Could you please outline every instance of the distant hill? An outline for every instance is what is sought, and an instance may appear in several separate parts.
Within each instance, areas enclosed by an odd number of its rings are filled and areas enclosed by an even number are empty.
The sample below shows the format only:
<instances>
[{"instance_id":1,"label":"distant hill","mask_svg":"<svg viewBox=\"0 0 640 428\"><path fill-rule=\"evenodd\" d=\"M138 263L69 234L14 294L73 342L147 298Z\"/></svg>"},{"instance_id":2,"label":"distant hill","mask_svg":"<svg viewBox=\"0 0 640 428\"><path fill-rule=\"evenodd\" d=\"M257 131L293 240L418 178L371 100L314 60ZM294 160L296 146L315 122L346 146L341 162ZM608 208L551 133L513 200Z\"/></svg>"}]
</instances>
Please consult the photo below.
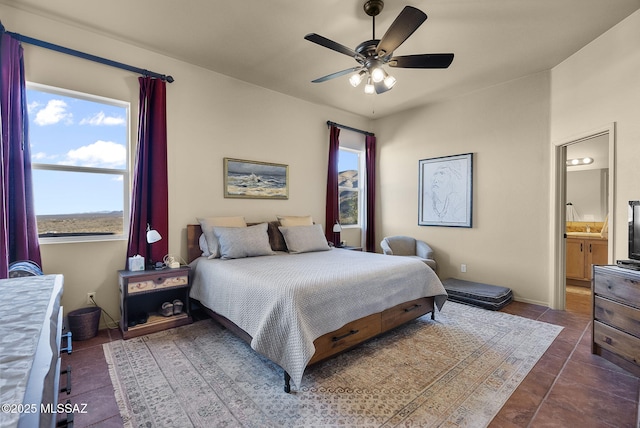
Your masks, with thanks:
<instances>
[{"instance_id":1,"label":"distant hill","mask_svg":"<svg viewBox=\"0 0 640 428\"><path fill-rule=\"evenodd\" d=\"M47 220L51 219L80 218L94 218L117 217L122 218L123 215L123 211L102 211L98 212L83 213L63 214L39 215L36 216L40 219Z\"/></svg>"},{"instance_id":2,"label":"distant hill","mask_svg":"<svg viewBox=\"0 0 640 428\"><path fill-rule=\"evenodd\" d=\"M358 192L341 190L339 198L340 216L340 223L343 225L354 225L358 223ZM359 175L357 170L347 170L339 172L338 179L338 186L342 188L358 189Z\"/></svg>"},{"instance_id":3,"label":"distant hill","mask_svg":"<svg viewBox=\"0 0 640 428\"><path fill-rule=\"evenodd\" d=\"M338 177L338 186L341 187L358 188L359 175L357 170L347 170L339 172Z\"/></svg>"},{"instance_id":4,"label":"distant hill","mask_svg":"<svg viewBox=\"0 0 640 428\"><path fill-rule=\"evenodd\" d=\"M123 233L123 211L107 211L103 212L83 213L48 215L37 215L37 225L39 236L76 236L92 234L112 234L119 235Z\"/></svg>"}]
</instances>

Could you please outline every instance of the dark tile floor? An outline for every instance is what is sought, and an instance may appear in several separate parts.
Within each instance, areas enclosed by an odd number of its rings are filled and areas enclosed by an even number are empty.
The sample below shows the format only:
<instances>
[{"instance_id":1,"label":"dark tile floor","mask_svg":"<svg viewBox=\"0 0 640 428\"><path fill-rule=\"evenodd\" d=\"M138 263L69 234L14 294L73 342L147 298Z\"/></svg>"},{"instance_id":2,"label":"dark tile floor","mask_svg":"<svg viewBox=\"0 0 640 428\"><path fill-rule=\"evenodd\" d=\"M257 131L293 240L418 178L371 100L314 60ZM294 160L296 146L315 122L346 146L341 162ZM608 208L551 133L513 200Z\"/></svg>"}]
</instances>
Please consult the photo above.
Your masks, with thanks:
<instances>
[{"instance_id":1,"label":"dark tile floor","mask_svg":"<svg viewBox=\"0 0 640 428\"><path fill-rule=\"evenodd\" d=\"M597 356L591 355L591 297L587 294L576 292L567 292L567 311L557 311L540 306L517 302L511 304L502 311L528 318L560 325L565 328L517 389L491 423L490 427L637 427L638 404L640 388L640 379ZM74 427L122 427L122 421L113 393L113 389L101 344L114 340L121 340L120 330L101 330L95 338L85 341L74 341L72 354L63 356L63 368L69 363L72 367L73 390L70 395L60 394L60 402L64 403L68 400L74 404L86 404L86 413L74 414Z\"/></svg>"}]
</instances>

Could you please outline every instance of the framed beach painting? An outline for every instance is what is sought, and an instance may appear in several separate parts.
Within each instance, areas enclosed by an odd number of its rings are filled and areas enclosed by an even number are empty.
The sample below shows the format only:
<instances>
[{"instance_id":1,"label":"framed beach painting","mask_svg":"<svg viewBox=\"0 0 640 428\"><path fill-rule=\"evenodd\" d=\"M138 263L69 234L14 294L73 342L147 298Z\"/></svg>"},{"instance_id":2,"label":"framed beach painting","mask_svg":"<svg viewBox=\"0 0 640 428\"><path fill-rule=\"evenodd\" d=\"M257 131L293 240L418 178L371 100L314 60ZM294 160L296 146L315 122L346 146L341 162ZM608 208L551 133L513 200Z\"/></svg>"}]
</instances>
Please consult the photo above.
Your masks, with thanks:
<instances>
[{"instance_id":1,"label":"framed beach painting","mask_svg":"<svg viewBox=\"0 0 640 428\"><path fill-rule=\"evenodd\" d=\"M473 153L419 160L419 225L427 226L472 227L472 201Z\"/></svg>"},{"instance_id":2,"label":"framed beach painting","mask_svg":"<svg viewBox=\"0 0 640 428\"><path fill-rule=\"evenodd\" d=\"M224 198L247 198L270 199L288 199L288 165L246 160L228 158L224 158Z\"/></svg>"}]
</instances>

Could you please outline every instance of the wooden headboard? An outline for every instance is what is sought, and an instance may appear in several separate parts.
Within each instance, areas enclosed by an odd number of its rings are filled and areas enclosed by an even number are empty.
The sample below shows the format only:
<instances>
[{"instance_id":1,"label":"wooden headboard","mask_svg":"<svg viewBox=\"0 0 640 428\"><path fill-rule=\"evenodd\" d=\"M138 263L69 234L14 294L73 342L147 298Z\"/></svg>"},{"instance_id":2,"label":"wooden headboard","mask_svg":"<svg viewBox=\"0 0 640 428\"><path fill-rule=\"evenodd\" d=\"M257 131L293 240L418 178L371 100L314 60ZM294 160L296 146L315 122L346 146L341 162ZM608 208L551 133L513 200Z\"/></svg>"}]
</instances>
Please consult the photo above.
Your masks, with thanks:
<instances>
[{"instance_id":1,"label":"wooden headboard","mask_svg":"<svg viewBox=\"0 0 640 428\"><path fill-rule=\"evenodd\" d=\"M190 263L194 260L202 255L202 252L199 246L199 238L202 233L201 225L197 224L187 224L187 263Z\"/></svg>"}]
</instances>

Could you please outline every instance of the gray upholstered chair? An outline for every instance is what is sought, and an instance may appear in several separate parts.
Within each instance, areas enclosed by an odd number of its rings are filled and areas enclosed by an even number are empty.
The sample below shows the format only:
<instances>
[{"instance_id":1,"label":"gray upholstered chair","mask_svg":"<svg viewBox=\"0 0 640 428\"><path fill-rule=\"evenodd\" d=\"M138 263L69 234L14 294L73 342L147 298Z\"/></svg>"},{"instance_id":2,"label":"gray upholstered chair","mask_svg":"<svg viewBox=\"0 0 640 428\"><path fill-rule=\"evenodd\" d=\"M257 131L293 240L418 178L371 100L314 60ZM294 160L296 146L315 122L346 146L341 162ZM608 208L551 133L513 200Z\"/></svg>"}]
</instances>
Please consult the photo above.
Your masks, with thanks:
<instances>
[{"instance_id":1,"label":"gray upholstered chair","mask_svg":"<svg viewBox=\"0 0 640 428\"><path fill-rule=\"evenodd\" d=\"M435 271L437 268L437 264L433 257L434 257L434 251L426 242L407 236L393 236L391 237L385 237L381 242L381 246L384 254L390 255L405 256L412 257L421 260Z\"/></svg>"}]
</instances>

